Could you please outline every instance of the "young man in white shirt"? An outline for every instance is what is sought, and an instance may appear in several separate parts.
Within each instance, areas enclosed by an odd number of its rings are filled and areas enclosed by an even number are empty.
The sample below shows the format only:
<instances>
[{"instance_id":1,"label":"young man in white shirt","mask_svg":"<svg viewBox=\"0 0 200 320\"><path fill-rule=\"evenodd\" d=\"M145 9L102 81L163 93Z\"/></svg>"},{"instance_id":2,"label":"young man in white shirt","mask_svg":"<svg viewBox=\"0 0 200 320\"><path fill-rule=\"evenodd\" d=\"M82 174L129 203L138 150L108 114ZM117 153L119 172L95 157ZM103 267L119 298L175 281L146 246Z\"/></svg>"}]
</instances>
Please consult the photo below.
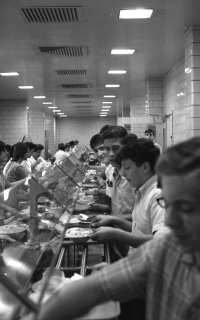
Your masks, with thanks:
<instances>
[{"instance_id":1,"label":"young man in white shirt","mask_svg":"<svg viewBox=\"0 0 200 320\"><path fill-rule=\"evenodd\" d=\"M54 156L55 160L55 164L56 162L57 164L61 161L67 158L68 158L68 154L65 151L65 145L63 143L59 143L58 146L58 150L55 154Z\"/></svg>"},{"instance_id":2,"label":"young man in white shirt","mask_svg":"<svg viewBox=\"0 0 200 320\"><path fill-rule=\"evenodd\" d=\"M157 176L155 173L154 168L157 160L160 154L159 150L154 146L153 142L145 139L138 139L127 145L122 148L119 154L119 158L121 159L122 169L122 174L130 184L136 191L136 199L132 215L132 222L126 221L118 216L97 216L91 223L92 227L100 227L95 230L91 237L93 240L104 241L115 241L117 240L134 248L153 238L153 234L164 227L164 211L157 202L157 198L161 196L161 190L157 186ZM121 229L115 228L116 226Z\"/></svg>"}]
</instances>

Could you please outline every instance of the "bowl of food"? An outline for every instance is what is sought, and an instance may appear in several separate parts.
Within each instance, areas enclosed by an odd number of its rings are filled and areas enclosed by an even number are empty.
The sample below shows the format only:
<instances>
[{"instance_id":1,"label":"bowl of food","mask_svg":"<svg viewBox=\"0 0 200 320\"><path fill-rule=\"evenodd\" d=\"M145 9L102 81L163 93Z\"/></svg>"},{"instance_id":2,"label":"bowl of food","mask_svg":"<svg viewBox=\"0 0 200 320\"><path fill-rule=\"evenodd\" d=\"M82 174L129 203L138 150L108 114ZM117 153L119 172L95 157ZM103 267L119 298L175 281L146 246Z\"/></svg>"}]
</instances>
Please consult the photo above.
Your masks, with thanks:
<instances>
[{"instance_id":1,"label":"bowl of food","mask_svg":"<svg viewBox=\"0 0 200 320\"><path fill-rule=\"evenodd\" d=\"M72 229L68 229L65 235L66 235L67 238L71 238L69 239L76 243L84 243L88 241L89 239L89 237L92 232L92 230L91 229L79 228L70 228Z\"/></svg>"}]
</instances>

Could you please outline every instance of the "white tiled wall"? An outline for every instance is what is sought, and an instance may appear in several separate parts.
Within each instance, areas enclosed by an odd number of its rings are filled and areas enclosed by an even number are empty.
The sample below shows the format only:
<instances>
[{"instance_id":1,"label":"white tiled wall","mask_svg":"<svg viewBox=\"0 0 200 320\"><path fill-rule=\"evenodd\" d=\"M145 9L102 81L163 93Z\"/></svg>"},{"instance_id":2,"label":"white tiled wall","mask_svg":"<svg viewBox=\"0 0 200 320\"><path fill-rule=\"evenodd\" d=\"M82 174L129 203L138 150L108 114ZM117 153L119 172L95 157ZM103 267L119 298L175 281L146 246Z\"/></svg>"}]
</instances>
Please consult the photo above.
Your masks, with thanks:
<instances>
[{"instance_id":1,"label":"white tiled wall","mask_svg":"<svg viewBox=\"0 0 200 320\"><path fill-rule=\"evenodd\" d=\"M8 144L12 145L18 142L22 142L23 136L28 134L27 119L27 114L26 103L25 101L15 100L0 100L0 140Z\"/></svg>"},{"instance_id":2,"label":"white tiled wall","mask_svg":"<svg viewBox=\"0 0 200 320\"><path fill-rule=\"evenodd\" d=\"M56 120L56 128L57 144L62 142L66 143L72 140L78 140L79 142L79 148L83 148L87 145L89 148L89 143L92 136L98 133L103 126L107 124L114 125L118 124L117 123L117 118L113 117L87 117L81 118L75 117L77 118L61 118Z\"/></svg>"}]
</instances>

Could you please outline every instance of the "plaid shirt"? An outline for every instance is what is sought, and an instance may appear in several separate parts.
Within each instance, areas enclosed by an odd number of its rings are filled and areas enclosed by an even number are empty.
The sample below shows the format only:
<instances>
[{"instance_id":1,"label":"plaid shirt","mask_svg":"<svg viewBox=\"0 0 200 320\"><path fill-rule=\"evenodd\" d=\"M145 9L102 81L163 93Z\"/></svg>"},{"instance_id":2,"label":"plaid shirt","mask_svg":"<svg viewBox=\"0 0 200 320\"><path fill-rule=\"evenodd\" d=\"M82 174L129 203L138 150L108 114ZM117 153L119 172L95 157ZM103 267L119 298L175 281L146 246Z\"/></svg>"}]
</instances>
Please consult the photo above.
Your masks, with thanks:
<instances>
[{"instance_id":1,"label":"plaid shirt","mask_svg":"<svg viewBox=\"0 0 200 320\"><path fill-rule=\"evenodd\" d=\"M146 243L136 250L126 258L102 270L100 274L100 284L104 293L109 299L121 301L129 300L137 297L146 298L147 303L146 310L146 320L200 320L200 252L193 255L183 253L173 236L171 232L164 236Z\"/></svg>"}]
</instances>

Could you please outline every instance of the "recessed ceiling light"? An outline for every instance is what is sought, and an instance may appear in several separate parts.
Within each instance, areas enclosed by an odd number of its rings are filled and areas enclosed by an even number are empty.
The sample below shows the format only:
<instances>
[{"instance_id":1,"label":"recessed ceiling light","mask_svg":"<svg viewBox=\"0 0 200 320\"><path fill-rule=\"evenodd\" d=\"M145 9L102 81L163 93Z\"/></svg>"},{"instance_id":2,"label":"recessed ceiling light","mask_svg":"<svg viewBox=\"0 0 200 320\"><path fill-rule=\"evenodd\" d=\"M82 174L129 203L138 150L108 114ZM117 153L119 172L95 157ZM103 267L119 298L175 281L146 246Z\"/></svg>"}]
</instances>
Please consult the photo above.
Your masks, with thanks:
<instances>
[{"instance_id":1,"label":"recessed ceiling light","mask_svg":"<svg viewBox=\"0 0 200 320\"><path fill-rule=\"evenodd\" d=\"M120 85L116 84L109 84L105 85L105 87L120 87Z\"/></svg>"},{"instance_id":2,"label":"recessed ceiling light","mask_svg":"<svg viewBox=\"0 0 200 320\"><path fill-rule=\"evenodd\" d=\"M111 54L133 54L135 50L133 49L113 49L111 52Z\"/></svg>"},{"instance_id":3,"label":"recessed ceiling light","mask_svg":"<svg viewBox=\"0 0 200 320\"><path fill-rule=\"evenodd\" d=\"M117 96L113 95L104 95L105 98L115 98Z\"/></svg>"},{"instance_id":4,"label":"recessed ceiling light","mask_svg":"<svg viewBox=\"0 0 200 320\"><path fill-rule=\"evenodd\" d=\"M58 107L54 106L50 106L52 107L47 107L51 109L56 109Z\"/></svg>"},{"instance_id":5,"label":"recessed ceiling light","mask_svg":"<svg viewBox=\"0 0 200 320\"><path fill-rule=\"evenodd\" d=\"M61 112L61 110L51 110L54 112Z\"/></svg>"},{"instance_id":6,"label":"recessed ceiling light","mask_svg":"<svg viewBox=\"0 0 200 320\"><path fill-rule=\"evenodd\" d=\"M133 10L120 10L119 17L121 19L143 19L150 18L153 12L153 10L151 9L135 9Z\"/></svg>"},{"instance_id":7,"label":"recessed ceiling light","mask_svg":"<svg viewBox=\"0 0 200 320\"><path fill-rule=\"evenodd\" d=\"M17 76L20 74L17 72L9 72L5 73L0 73L1 76Z\"/></svg>"},{"instance_id":8,"label":"recessed ceiling light","mask_svg":"<svg viewBox=\"0 0 200 320\"><path fill-rule=\"evenodd\" d=\"M59 117L67 117L67 115L62 115Z\"/></svg>"},{"instance_id":9,"label":"recessed ceiling light","mask_svg":"<svg viewBox=\"0 0 200 320\"><path fill-rule=\"evenodd\" d=\"M112 104L114 102L101 102L104 104Z\"/></svg>"},{"instance_id":10,"label":"recessed ceiling light","mask_svg":"<svg viewBox=\"0 0 200 320\"><path fill-rule=\"evenodd\" d=\"M43 102L42 104L46 105L44 104L48 105L51 105L53 103L51 102Z\"/></svg>"},{"instance_id":11,"label":"recessed ceiling light","mask_svg":"<svg viewBox=\"0 0 200 320\"><path fill-rule=\"evenodd\" d=\"M107 109L112 107L110 106L102 106L102 108L107 108Z\"/></svg>"},{"instance_id":12,"label":"recessed ceiling light","mask_svg":"<svg viewBox=\"0 0 200 320\"><path fill-rule=\"evenodd\" d=\"M103 109L100 111L111 111L108 109Z\"/></svg>"},{"instance_id":13,"label":"recessed ceiling light","mask_svg":"<svg viewBox=\"0 0 200 320\"><path fill-rule=\"evenodd\" d=\"M45 96L34 96L35 99L45 99L47 97Z\"/></svg>"},{"instance_id":14,"label":"recessed ceiling light","mask_svg":"<svg viewBox=\"0 0 200 320\"><path fill-rule=\"evenodd\" d=\"M100 114L101 118L103 116L108 116L105 114Z\"/></svg>"},{"instance_id":15,"label":"recessed ceiling light","mask_svg":"<svg viewBox=\"0 0 200 320\"><path fill-rule=\"evenodd\" d=\"M31 86L18 86L19 89L33 89L35 87Z\"/></svg>"},{"instance_id":16,"label":"recessed ceiling light","mask_svg":"<svg viewBox=\"0 0 200 320\"><path fill-rule=\"evenodd\" d=\"M61 112L59 112L56 114L63 115L65 114Z\"/></svg>"},{"instance_id":17,"label":"recessed ceiling light","mask_svg":"<svg viewBox=\"0 0 200 320\"><path fill-rule=\"evenodd\" d=\"M125 74L126 72L126 70L110 70L109 69L108 74Z\"/></svg>"},{"instance_id":18,"label":"recessed ceiling light","mask_svg":"<svg viewBox=\"0 0 200 320\"><path fill-rule=\"evenodd\" d=\"M108 112L100 112L100 114L108 114Z\"/></svg>"}]
</instances>

